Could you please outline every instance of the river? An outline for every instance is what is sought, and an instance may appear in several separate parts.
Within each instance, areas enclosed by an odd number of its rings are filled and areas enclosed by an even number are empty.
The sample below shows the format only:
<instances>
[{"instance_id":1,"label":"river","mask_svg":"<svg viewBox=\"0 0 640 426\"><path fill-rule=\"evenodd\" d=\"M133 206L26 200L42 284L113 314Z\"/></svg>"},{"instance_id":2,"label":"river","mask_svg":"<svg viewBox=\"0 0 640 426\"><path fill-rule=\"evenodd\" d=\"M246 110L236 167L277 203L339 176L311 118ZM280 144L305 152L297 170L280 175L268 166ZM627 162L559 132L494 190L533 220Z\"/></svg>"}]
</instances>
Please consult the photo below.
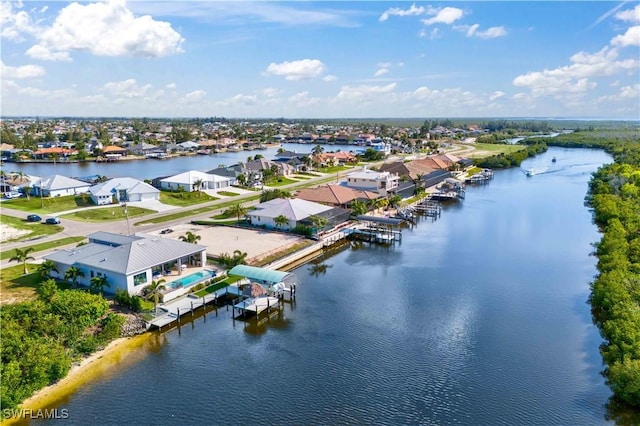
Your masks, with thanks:
<instances>
[{"instance_id":1,"label":"river","mask_svg":"<svg viewBox=\"0 0 640 426\"><path fill-rule=\"evenodd\" d=\"M262 155L266 159L273 160L279 148L300 153L310 153L315 145L311 144L284 143L279 147L273 147L261 150L219 153L210 155L181 156L165 160L150 159L136 160L123 160L111 163L98 163L94 162L72 163L3 163L2 167L5 172L22 172L28 175L37 176L47 176L58 174L70 177L82 177L98 175L105 176L109 178L122 177L130 177L142 180L175 175L189 170L208 171L221 165L228 166L247 161L250 156ZM337 150L358 152L363 151L366 147L350 145L323 145L324 152L339 151Z\"/></svg>"},{"instance_id":2,"label":"river","mask_svg":"<svg viewBox=\"0 0 640 426\"><path fill-rule=\"evenodd\" d=\"M600 237L583 202L591 172L612 159L600 150L550 148L547 152L524 162L523 168L546 169L529 178L517 168L497 171L488 185L467 188L465 201L445 207L439 220L424 220L403 232L402 242L390 247L354 244L294 270L298 283L296 303L286 305L282 315L260 324L232 320L225 308L155 337L143 359L121 365L101 380L86 385L60 403L70 414L63 424L359 424L492 425L606 425L606 405L611 394L599 372L603 369L598 349L601 339L591 320L588 298L590 281L596 273L591 244Z\"/></svg>"}]
</instances>

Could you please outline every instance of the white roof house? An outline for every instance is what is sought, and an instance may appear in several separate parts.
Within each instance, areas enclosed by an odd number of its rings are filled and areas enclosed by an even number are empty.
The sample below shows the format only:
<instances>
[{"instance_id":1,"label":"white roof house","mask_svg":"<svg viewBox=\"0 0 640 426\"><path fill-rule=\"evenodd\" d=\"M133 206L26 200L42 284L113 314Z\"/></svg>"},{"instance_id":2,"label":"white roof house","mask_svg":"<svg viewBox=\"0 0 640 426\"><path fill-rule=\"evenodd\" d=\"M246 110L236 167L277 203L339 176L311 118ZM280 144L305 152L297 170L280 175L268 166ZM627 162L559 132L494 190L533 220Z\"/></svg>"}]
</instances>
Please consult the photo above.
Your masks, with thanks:
<instances>
[{"instance_id":1,"label":"white roof house","mask_svg":"<svg viewBox=\"0 0 640 426\"><path fill-rule=\"evenodd\" d=\"M258 204L255 210L250 211L248 214L251 224L258 226L265 226L269 228L274 228L281 227L284 229L294 229L298 222L307 218L332 209L332 207L321 204L300 199L285 199L279 198ZM275 217L283 216L288 219L288 225L276 225Z\"/></svg>"},{"instance_id":2,"label":"white roof house","mask_svg":"<svg viewBox=\"0 0 640 426\"><path fill-rule=\"evenodd\" d=\"M74 195L87 192L91 186L91 184L86 182L60 175L52 175L54 176L44 177L33 183L33 191L35 195L42 196L49 196L53 197L58 196Z\"/></svg>"},{"instance_id":3,"label":"white roof house","mask_svg":"<svg viewBox=\"0 0 640 426\"><path fill-rule=\"evenodd\" d=\"M92 199L96 205L102 205L130 201L138 201L159 200L160 191L152 186L146 183L130 177L124 177L120 178L115 178L92 186L89 190Z\"/></svg>"},{"instance_id":4,"label":"white roof house","mask_svg":"<svg viewBox=\"0 0 640 426\"><path fill-rule=\"evenodd\" d=\"M219 189L231 186L232 178L192 170L183 173L165 178L160 180L160 187L163 189L172 190L176 190L181 187L188 192L199 190L212 189Z\"/></svg>"},{"instance_id":5,"label":"white roof house","mask_svg":"<svg viewBox=\"0 0 640 426\"><path fill-rule=\"evenodd\" d=\"M393 174L389 172L380 172L363 168L363 170L351 173L347 175L346 186L355 189L376 192L381 196L387 196L388 192L393 192L398 188L399 182L399 177L397 173Z\"/></svg>"},{"instance_id":6,"label":"white roof house","mask_svg":"<svg viewBox=\"0 0 640 426\"><path fill-rule=\"evenodd\" d=\"M143 288L150 284L155 275L161 274L175 266L182 273L182 265L190 262L199 265L206 265L206 247L177 240L144 234L138 234L130 236L105 232L97 232L88 236L90 243L70 249L60 250L45 256L44 259L53 261L56 265L57 272L53 271L52 276L60 278L64 277L66 270L72 266L79 268L85 275L78 278L78 283L85 286L89 286L91 278L98 276L105 276L109 285L104 291L113 294L118 289L124 289L130 294L139 294Z\"/></svg>"}]
</instances>

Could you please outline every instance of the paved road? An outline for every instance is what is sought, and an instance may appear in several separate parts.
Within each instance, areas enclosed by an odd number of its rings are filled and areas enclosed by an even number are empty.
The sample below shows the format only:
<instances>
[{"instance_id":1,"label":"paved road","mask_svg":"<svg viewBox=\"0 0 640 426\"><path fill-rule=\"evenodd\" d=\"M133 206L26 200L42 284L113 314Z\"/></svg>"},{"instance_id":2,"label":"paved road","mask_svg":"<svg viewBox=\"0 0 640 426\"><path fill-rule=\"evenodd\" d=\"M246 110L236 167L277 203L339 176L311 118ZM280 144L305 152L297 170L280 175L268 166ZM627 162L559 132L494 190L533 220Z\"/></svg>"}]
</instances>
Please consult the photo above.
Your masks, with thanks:
<instances>
[{"instance_id":1,"label":"paved road","mask_svg":"<svg viewBox=\"0 0 640 426\"><path fill-rule=\"evenodd\" d=\"M32 240L2 244L2 251L24 247L39 243L56 240L61 238L75 236L85 236L98 231L105 231L123 234L130 234L140 232L149 232L167 228L195 220L207 219L221 212L224 208L217 210L213 207L233 200L242 203L245 207L255 205L259 201L244 201L258 193L253 192L232 197L228 197L188 207L176 208L174 212L198 209L205 207L212 207L209 211L156 224L150 223L142 225L135 225L137 223L164 216L173 213L169 211L163 211L140 217L110 222L93 223L77 221L61 218L61 224L65 229L60 233L46 236ZM304 181L282 186L278 189L287 190L293 190L302 186L317 185L334 182L338 182L354 169L350 169L333 174L327 174ZM21 218L25 218L28 213L23 211L6 208L0 202L0 210L2 214ZM57 247L53 249L39 252L33 254L38 263L44 256L62 248ZM449 152L458 155L462 152L466 152L468 148L456 147ZM6 259L0 262L0 268L16 264L15 262L10 264ZM382 164L382 162L367 164L367 167L372 167ZM59 212L60 217L73 211ZM388 157L385 161L392 160L396 157ZM142 202L138 206L145 207ZM131 206L138 203L130 203Z\"/></svg>"}]
</instances>

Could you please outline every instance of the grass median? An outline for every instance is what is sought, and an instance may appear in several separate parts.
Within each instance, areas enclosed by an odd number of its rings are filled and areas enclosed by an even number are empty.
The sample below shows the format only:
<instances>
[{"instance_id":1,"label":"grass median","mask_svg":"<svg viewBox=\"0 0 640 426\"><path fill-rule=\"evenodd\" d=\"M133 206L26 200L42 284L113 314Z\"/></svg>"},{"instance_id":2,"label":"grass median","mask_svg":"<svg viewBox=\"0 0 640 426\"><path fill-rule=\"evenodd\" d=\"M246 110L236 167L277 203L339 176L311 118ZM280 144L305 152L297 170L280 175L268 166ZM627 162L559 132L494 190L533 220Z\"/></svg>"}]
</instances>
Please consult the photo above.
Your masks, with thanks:
<instances>
[{"instance_id":1,"label":"grass median","mask_svg":"<svg viewBox=\"0 0 640 426\"><path fill-rule=\"evenodd\" d=\"M20 247L22 251L26 250L30 248L33 249L31 253L36 253L42 251L48 250L54 248L68 245L81 242L87 239L86 237L82 237L68 237L50 241L44 242L23 247ZM15 249L10 249L8 250L3 250L0 254L0 260L4 260L9 259L15 255L16 253Z\"/></svg>"}]
</instances>

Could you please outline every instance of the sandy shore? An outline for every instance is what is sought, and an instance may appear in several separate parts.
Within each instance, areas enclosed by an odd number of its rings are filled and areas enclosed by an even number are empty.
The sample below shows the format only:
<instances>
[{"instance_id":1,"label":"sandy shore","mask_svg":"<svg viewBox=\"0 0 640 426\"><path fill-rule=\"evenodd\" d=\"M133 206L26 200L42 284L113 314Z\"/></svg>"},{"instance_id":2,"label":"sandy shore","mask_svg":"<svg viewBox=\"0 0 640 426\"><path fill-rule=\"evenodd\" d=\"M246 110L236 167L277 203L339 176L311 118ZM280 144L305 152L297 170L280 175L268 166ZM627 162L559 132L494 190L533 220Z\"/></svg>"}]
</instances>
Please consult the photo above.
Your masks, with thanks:
<instances>
[{"instance_id":1,"label":"sandy shore","mask_svg":"<svg viewBox=\"0 0 640 426\"><path fill-rule=\"evenodd\" d=\"M39 390L21 404L21 408L34 410L59 407L67 402L70 398L80 387L112 376L121 372L123 368L141 360L147 355L150 348L159 343L157 333L146 333L137 336L117 339L113 341L105 348L91 355L72 367L67 376L56 383ZM18 423L18 420L9 420L1 422L8 425Z\"/></svg>"}]
</instances>

